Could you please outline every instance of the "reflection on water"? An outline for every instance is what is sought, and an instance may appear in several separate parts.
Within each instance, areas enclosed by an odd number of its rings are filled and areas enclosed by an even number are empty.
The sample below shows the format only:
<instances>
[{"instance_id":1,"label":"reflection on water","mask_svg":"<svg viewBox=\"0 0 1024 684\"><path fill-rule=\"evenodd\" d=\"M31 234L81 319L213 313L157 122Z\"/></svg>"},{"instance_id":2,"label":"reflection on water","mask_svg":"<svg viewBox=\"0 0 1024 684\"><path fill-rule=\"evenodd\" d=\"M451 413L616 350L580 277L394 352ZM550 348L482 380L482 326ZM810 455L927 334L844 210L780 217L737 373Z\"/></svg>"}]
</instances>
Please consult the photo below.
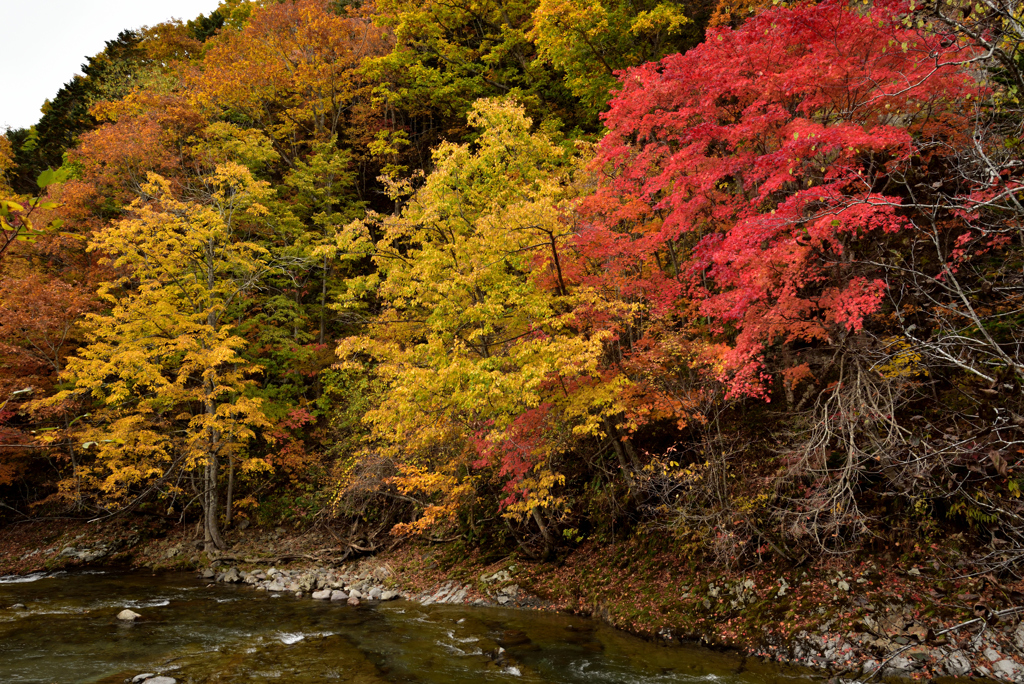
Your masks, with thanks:
<instances>
[{"instance_id":1,"label":"reflection on water","mask_svg":"<svg viewBox=\"0 0 1024 684\"><path fill-rule=\"evenodd\" d=\"M448 605L423 607L406 601L355 607L255 592L250 587L206 586L187 573L153 577L139 574L67 574L0 577L0 683L118 683L141 672L161 672L189 684L212 682L314 682L455 684L485 682L670 684L708 682L758 684L797 679L794 674L758 663L699 649L667 647L649 643L588 620L560 615L493 608L466 608ZM125 607L143 615L136 624L121 624L114 616ZM6 608L23 602L25 609Z\"/></svg>"}]
</instances>

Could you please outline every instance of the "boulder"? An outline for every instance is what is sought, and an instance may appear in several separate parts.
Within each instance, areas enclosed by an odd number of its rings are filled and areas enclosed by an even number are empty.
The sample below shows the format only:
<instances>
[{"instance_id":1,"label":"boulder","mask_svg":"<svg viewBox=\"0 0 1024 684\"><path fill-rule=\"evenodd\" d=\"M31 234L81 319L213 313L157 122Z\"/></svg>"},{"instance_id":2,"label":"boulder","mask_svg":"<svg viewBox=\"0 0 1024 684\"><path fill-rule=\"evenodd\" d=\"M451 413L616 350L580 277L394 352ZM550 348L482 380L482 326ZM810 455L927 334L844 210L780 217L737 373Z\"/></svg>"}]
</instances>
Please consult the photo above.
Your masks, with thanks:
<instances>
[{"instance_id":1,"label":"boulder","mask_svg":"<svg viewBox=\"0 0 1024 684\"><path fill-rule=\"evenodd\" d=\"M236 583L240 581L241 577L237 568L232 567L223 575L222 581L226 583Z\"/></svg>"},{"instance_id":2,"label":"boulder","mask_svg":"<svg viewBox=\"0 0 1024 684\"><path fill-rule=\"evenodd\" d=\"M967 675L972 671L972 666L966 657L961 653L954 651L947 656L945 663L945 668L948 673L955 677L962 677Z\"/></svg>"},{"instance_id":3,"label":"boulder","mask_svg":"<svg viewBox=\"0 0 1024 684\"><path fill-rule=\"evenodd\" d=\"M312 598L316 600L331 600L332 591L329 589L323 589L325 590L314 591L312 594Z\"/></svg>"},{"instance_id":4,"label":"boulder","mask_svg":"<svg viewBox=\"0 0 1024 684\"><path fill-rule=\"evenodd\" d=\"M216 576L216 572L211 568L207 568L201 573L201 578L205 580L214 579Z\"/></svg>"},{"instance_id":5,"label":"boulder","mask_svg":"<svg viewBox=\"0 0 1024 684\"><path fill-rule=\"evenodd\" d=\"M177 684L177 680L173 678L165 676L158 676L150 679L144 680L145 684Z\"/></svg>"},{"instance_id":6,"label":"boulder","mask_svg":"<svg viewBox=\"0 0 1024 684\"><path fill-rule=\"evenodd\" d=\"M906 672L917 668L920 665L915 661L901 655L890 658L887 664L886 669L891 672Z\"/></svg>"},{"instance_id":7,"label":"boulder","mask_svg":"<svg viewBox=\"0 0 1024 684\"><path fill-rule=\"evenodd\" d=\"M388 590L381 593L380 598L381 601L388 601L393 599L398 598L399 594L397 592Z\"/></svg>"},{"instance_id":8,"label":"boulder","mask_svg":"<svg viewBox=\"0 0 1024 684\"><path fill-rule=\"evenodd\" d=\"M1009 679L1013 679L1018 668L1017 664L1013 661L1009 659L1004 659L997 661L993 664L993 668L996 673L1000 674Z\"/></svg>"},{"instance_id":9,"label":"boulder","mask_svg":"<svg viewBox=\"0 0 1024 684\"><path fill-rule=\"evenodd\" d=\"M330 601L344 601L350 597L343 591L335 589L330 592Z\"/></svg>"},{"instance_id":10,"label":"boulder","mask_svg":"<svg viewBox=\"0 0 1024 684\"><path fill-rule=\"evenodd\" d=\"M382 590L378 587L373 587L369 593L369 598L373 600L379 600L382 594Z\"/></svg>"},{"instance_id":11,"label":"boulder","mask_svg":"<svg viewBox=\"0 0 1024 684\"><path fill-rule=\"evenodd\" d=\"M84 562L88 563L102 558L107 555L107 550L101 547L93 550L86 549L78 552L73 556Z\"/></svg>"},{"instance_id":12,"label":"boulder","mask_svg":"<svg viewBox=\"0 0 1024 684\"><path fill-rule=\"evenodd\" d=\"M361 603L360 602L359 598L355 596L350 596L347 600L347 604L351 606L357 606Z\"/></svg>"},{"instance_id":13,"label":"boulder","mask_svg":"<svg viewBox=\"0 0 1024 684\"><path fill-rule=\"evenodd\" d=\"M129 622L133 622L137 619L141 617L141 615L129 609L124 609L117 615L117 619L122 621Z\"/></svg>"},{"instance_id":14,"label":"boulder","mask_svg":"<svg viewBox=\"0 0 1024 684\"><path fill-rule=\"evenodd\" d=\"M132 678L132 684L138 684L152 678L157 677L156 673L142 673Z\"/></svg>"}]
</instances>

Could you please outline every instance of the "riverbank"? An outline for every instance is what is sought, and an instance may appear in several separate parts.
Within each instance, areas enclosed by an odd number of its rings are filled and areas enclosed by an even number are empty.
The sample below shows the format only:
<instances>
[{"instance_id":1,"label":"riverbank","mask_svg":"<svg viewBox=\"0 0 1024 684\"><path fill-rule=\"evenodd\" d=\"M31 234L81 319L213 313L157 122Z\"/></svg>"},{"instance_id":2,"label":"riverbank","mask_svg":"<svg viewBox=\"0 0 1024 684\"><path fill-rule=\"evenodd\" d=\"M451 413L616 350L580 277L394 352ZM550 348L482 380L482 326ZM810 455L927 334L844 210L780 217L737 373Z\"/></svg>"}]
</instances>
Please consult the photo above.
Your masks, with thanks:
<instances>
[{"instance_id":1,"label":"riverbank","mask_svg":"<svg viewBox=\"0 0 1024 684\"><path fill-rule=\"evenodd\" d=\"M972 676L1024 683L1024 625L1015 607L1024 599L1024 586L988 575L971 577L967 567L957 568L934 547L828 559L791 567L767 562L748 569L701 564L662 536L650 535L612 543L585 543L556 563L532 563L514 557L494 558L456 544L408 544L358 559L345 556L329 529L300 533L282 528L233 530L228 538L232 551L210 558L192 542L192 529L166 528L158 521L124 520L97 526L69 520L25 523L0 529L0 575L118 563L153 570L194 569L214 580L250 583L257 590L299 593L310 600L376 601L399 596L423 603L460 603L561 611L597 617L618 628L668 644L698 643L737 651L763 660L804 666L835 677L866 680L878 676L923 679Z\"/></svg>"}]
</instances>

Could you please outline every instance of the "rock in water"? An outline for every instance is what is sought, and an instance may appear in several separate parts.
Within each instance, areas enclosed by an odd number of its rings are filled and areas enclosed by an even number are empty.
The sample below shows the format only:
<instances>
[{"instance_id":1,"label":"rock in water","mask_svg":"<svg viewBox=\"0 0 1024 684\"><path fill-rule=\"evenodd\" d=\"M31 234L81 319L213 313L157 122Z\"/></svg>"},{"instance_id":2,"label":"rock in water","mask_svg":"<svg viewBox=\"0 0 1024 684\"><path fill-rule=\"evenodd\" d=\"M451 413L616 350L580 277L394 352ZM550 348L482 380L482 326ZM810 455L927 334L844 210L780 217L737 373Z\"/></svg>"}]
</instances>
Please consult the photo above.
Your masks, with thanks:
<instances>
[{"instance_id":1,"label":"rock in water","mask_svg":"<svg viewBox=\"0 0 1024 684\"><path fill-rule=\"evenodd\" d=\"M325 590L316 591L312 593L312 598L316 600L331 600L331 593L332 593L330 589L323 589Z\"/></svg>"},{"instance_id":2,"label":"rock in water","mask_svg":"<svg viewBox=\"0 0 1024 684\"><path fill-rule=\"evenodd\" d=\"M132 678L132 684L138 684L152 678L157 677L156 673L142 673Z\"/></svg>"},{"instance_id":3,"label":"rock in water","mask_svg":"<svg viewBox=\"0 0 1024 684\"><path fill-rule=\"evenodd\" d=\"M334 590L331 592L330 599L332 601L343 601L349 598L347 594L343 591L339 590Z\"/></svg>"},{"instance_id":4,"label":"rock in water","mask_svg":"<svg viewBox=\"0 0 1024 684\"><path fill-rule=\"evenodd\" d=\"M347 601L348 605L353 606L357 606L360 604L360 600L356 596L352 596L350 595Z\"/></svg>"},{"instance_id":5,"label":"rock in water","mask_svg":"<svg viewBox=\"0 0 1024 684\"><path fill-rule=\"evenodd\" d=\"M132 611L128 609L124 609L117 615L117 619L128 622L133 622L141 616L141 615Z\"/></svg>"},{"instance_id":6,"label":"rock in water","mask_svg":"<svg viewBox=\"0 0 1024 684\"><path fill-rule=\"evenodd\" d=\"M170 677L164 676L158 676L144 681L144 684L177 684L177 680Z\"/></svg>"}]
</instances>

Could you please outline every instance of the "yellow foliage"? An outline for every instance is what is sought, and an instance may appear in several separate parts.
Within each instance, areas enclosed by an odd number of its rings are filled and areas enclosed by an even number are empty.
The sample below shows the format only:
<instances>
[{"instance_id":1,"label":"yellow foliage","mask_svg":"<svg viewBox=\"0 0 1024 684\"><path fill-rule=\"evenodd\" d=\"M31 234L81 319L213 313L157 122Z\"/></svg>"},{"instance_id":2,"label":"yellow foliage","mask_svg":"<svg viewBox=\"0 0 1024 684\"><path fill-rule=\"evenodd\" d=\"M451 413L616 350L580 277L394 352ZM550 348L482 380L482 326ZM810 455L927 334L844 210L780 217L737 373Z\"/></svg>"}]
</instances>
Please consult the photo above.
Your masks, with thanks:
<instances>
[{"instance_id":1,"label":"yellow foliage","mask_svg":"<svg viewBox=\"0 0 1024 684\"><path fill-rule=\"evenodd\" d=\"M915 351L910 341L902 337L890 337L883 340L883 350L887 357L885 361L874 366L874 370L883 377L891 379L904 379L927 375L928 371L921 365L922 357L919 351Z\"/></svg>"},{"instance_id":2,"label":"yellow foliage","mask_svg":"<svg viewBox=\"0 0 1024 684\"><path fill-rule=\"evenodd\" d=\"M216 469L219 457L241 457L243 473L266 470L266 462L246 458L245 445L254 438L256 429L270 427L258 400L242 394L258 367L245 363L238 353L245 341L233 334L228 312L237 295L254 286L269 267L265 248L243 240L238 222L250 214L266 215L259 202L270 197L268 185L254 180L246 167L227 161L199 180L207 196L180 200L173 192L169 181L152 173L143 187L145 197L132 203L130 216L95 233L88 249L101 252L123 277L103 284L99 293L111 304L108 312L88 316L87 345L68 361L62 376L74 386L39 404L52 406L88 392L100 407L71 430L85 448L96 453L95 465L79 475L112 503L180 470Z\"/></svg>"},{"instance_id":3,"label":"yellow foliage","mask_svg":"<svg viewBox=\"0 0 1024 684\"><path fill-rule=\"evenodd\" d=\"M495 445L510 437L516 417L543 404L552 406L553 416L581 434L596 434L603 418L621 411L615 396L626 380L601 378L601 360L607 336L582 334L572 310L589 292L570 293L562 278L560 258L575 197L574 174L581 159L532 129L523 107L511 100L481 100L475 104L468 121L483 130L475 145L442 144L434 153L434 169L408 198L399 216L373 216L354 226L366 239L372 226L381 237L374 250L375 275L353 282L341 307L355 305L362 293L374 292L385 307L366 336L344 340L337 350L343 364L356 365L373 358L372 371L385 388L382 402L364 415L376 450L403 464L393 483L403 491L416 492L438 503L408 531L439 522L472 497L476 461L482 459L473 437ZM560 502L553 492L561 480L550 465L565 447L549 440L536 446L529 457L536 465L517 487L523 493L514 515L524 506L559 507ZM467 444L442 463L431 457L443 444ZM394 185L395 192L411 192L412 186ZM339 242L339 252L351 244Z\"/></svg>"}]
</instances>

